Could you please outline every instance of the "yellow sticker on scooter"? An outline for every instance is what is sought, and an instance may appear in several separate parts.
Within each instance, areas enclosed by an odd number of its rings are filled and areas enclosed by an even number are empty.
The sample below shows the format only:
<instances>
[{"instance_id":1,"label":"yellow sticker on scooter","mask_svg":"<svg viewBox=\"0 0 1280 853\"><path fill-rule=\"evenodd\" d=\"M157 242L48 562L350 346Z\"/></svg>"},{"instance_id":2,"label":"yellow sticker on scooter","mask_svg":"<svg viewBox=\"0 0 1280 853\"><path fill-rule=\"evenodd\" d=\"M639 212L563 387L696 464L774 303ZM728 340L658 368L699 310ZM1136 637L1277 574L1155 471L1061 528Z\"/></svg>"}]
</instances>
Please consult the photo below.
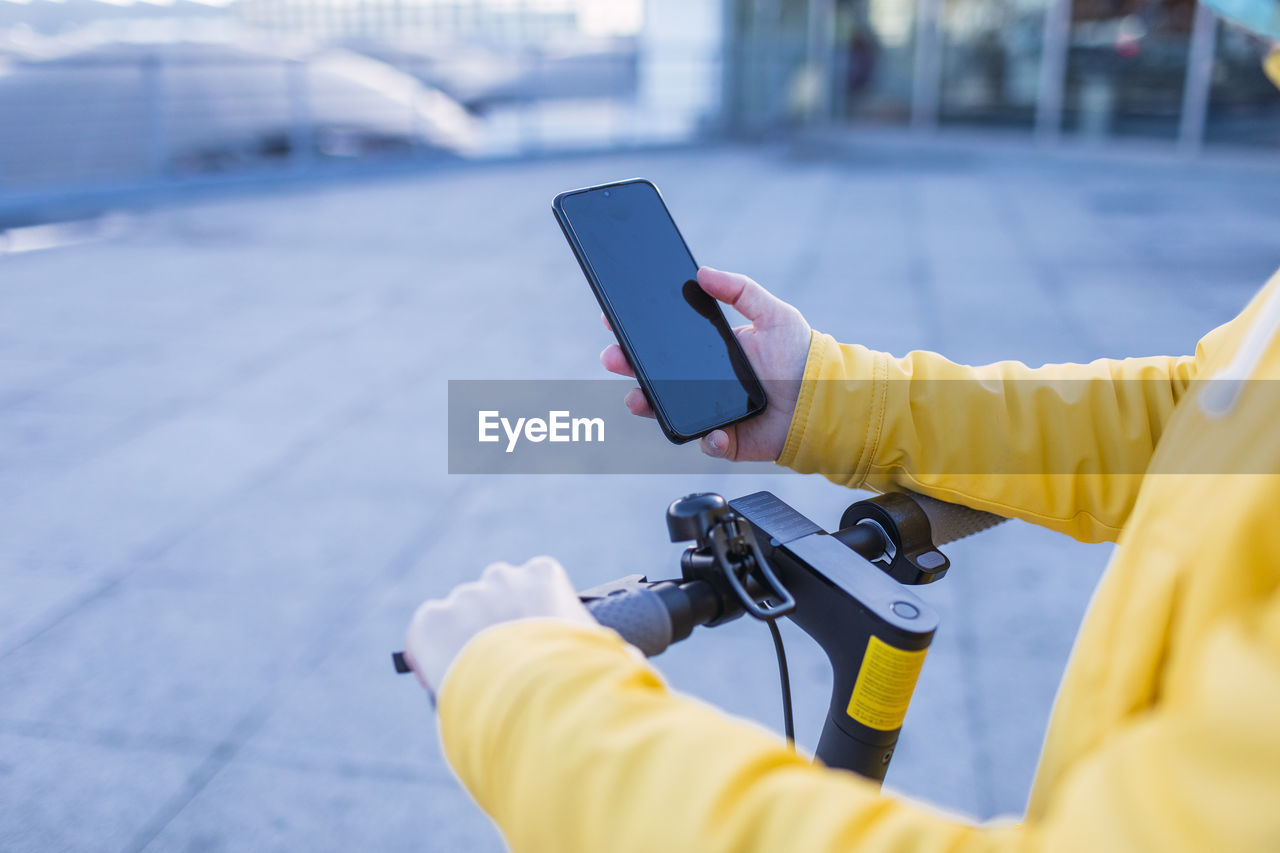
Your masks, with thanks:
<instances>
[{"instance_id":1,"label":"yellow sticker on scooter","mask_svg":"<svg viewBox=\"0 0 1280 853\"><path fill-rule=\"evenodd\" d=\"M866 652L847 707L847 715L857 722L876 730L891 731L901 727L928 649L909 651L894 647L871 635Z\"/></svg>"}]
</instances>

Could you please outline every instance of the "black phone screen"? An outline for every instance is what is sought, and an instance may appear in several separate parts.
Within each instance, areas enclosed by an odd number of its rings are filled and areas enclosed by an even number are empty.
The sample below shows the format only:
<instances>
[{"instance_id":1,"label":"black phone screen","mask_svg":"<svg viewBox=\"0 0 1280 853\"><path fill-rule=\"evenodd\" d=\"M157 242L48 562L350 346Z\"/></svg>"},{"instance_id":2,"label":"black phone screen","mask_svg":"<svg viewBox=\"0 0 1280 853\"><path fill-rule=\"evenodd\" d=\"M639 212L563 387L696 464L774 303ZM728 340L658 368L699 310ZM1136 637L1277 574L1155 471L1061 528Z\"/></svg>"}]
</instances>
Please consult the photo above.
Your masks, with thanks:
<instances>
[{"instance_id":1,"label":"black phone screen","mask_svg":"<svg viewBox=\"0 0 1280 853\"><path fill-rule=\"evenodd\" d=\"M756 413L764 406L764 392L715 299L706 294L696 282L697 266L655 187L646 181L634 181L565 194L558 198L558 208L594 283L637 376L664 424L680 440L692 438Z\"/></svg>"}]
</instances>

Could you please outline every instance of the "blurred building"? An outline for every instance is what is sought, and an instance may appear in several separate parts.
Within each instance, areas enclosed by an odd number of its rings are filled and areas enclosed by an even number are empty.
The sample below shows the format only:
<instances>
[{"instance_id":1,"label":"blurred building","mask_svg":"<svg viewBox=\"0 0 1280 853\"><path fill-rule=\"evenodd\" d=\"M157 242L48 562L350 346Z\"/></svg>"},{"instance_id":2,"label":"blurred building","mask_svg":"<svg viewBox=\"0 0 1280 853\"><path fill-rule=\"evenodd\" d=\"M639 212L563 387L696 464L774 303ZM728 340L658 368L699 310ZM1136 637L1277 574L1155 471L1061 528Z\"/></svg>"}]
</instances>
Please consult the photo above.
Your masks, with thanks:
<instances>
[{"instance_id":1,"label":"blurred building","mask_svg":"<svg viewBox=\"0 0 1280 853\"><path fill-rule=\"evenodd\" d=\"M744 132L798 122L890 122L926 127L957 124L1027 129L1043 137L1071 136L1099 140L1129 137L1164 138L1195 151L1204 141L1280 147L1280 94L1260 70L1268 46L1259 38L1223 22L1191 0L849 0L726 0L728 68L725 81L725 121Z\"/></svg>"},{"instance_id":2,"label":"blurred building","mask_svg":"<svg viewBox=\"0 0 1280 853\"><path fill-rule=\"evenodd\" d=\"M474 0L0 0L0 213L17 222L32 197L94 192L148 192L236 175L294 179L340 163L345 171L378 162L496 157L685 142L713 135L752 138L800 127L894 124L930 131L942 125L1008 129L1031 137L1109 142L1129 138L1165 140L1193 153L1206 143L1248 144L1280 151L1280 96L1260 68L1266 45L1186 0Z\"/></svg>"}]
</instances>

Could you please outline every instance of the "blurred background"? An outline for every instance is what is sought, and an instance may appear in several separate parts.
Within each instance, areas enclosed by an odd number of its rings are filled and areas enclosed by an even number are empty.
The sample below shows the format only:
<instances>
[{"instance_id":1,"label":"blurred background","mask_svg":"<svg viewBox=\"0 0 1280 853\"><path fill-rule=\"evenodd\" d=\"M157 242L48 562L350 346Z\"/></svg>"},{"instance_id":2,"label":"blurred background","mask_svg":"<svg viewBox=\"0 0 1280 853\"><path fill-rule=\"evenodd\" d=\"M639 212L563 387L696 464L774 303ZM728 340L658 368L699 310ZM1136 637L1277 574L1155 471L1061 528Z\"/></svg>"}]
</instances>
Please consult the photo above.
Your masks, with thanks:
<instances>
[{"instance_id":1,"label":"blurred background","mask_svg":"<svg viewBox=\"0 0 1280 853\"><path fill-rule=\"evenodd\" d=\"M76 195L91 210L94 193L147 191L312 173L684 142L709 138L759 138L802 127L851 128L868 125L991 128L1102 143L1135 138L1166 141L1188 154L1215 143L1275 149L1280 143L1280 94L1260 73L1261 41L1218 20L1190 0L724 0L694 4L675 0L0 0L0 226L40 217L39 202Z\"/></svg>"},{"instance_id":2,"label":"blurred background","mask_svg":"<svg viewBox=\"0 0 1280 853\"><path fill-rule=\"evenodd\" d=\"M556 554L582 588L628 573L676 574L679 548L665 542L664 507L690 490L737 496L767 487L828 528L858 494L766 465L718 476L448 476L445 435L448 379L601 378L596 356L611 339L549 210L558 191L638 175L656 181L699 261L752 274L836 337L896 353L924 347L971 364L1012 357L1032 363L1191 352L1202 333L1233 316L1280 263L1280 96L1259 69L1265 45L1184 0L526 0L0 0L0 850L502 850L500 838L443 764L424 694L389 667L413 608L496 561ZM1058 679L1110 546L1087 546L1021 523L951 546L951 575L923 591L942 617L889 777L889 788L978 819L1022 813ZM777 731L781 720L772 647L764 628L740 620L674 648L655 662L673 685ZM786 626L801 748L812 748L827 699L827 664L804 636Z\"/></svg>"}]
</instances>

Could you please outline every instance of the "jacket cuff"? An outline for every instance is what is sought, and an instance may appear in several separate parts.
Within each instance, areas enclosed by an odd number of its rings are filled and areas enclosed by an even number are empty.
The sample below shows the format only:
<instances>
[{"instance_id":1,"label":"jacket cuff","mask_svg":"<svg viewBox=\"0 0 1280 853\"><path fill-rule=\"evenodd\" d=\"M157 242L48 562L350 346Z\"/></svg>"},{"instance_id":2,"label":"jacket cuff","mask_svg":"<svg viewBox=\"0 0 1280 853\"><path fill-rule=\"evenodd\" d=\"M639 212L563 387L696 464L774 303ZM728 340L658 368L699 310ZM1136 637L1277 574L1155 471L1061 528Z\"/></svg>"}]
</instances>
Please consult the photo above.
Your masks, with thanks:
<instances>
[{"instance_id":1,"label":"jacket cuff","mask_svg":"<svg viewBox=\"0 0 1280 853\"><path fill-rule=\"evenodd\" d=\"M785 445L776 463L802 473L819 473L835 482L854 488L862 486L875 459L884 418L887 389L888 355L855 345L840 345L832 336L814 331L812 336L799 396Z\"/></svg>"}]
</instances>

